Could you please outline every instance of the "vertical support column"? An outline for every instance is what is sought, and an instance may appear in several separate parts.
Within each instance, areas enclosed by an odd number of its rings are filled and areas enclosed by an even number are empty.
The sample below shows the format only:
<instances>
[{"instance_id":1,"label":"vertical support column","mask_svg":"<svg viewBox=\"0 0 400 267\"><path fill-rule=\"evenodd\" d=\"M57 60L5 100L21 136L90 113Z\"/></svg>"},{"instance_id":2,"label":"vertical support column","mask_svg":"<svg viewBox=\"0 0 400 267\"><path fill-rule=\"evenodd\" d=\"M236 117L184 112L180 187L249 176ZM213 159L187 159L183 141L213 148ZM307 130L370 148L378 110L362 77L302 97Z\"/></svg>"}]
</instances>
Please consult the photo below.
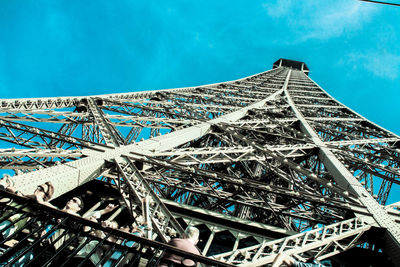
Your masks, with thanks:
<instances>
[{"instance_id":1,"label":"vertical support column","mask_svg":"<svg viewBox=\"0 0 400 267\"><path fill-rule=\"evenodd\" d=\"M151 197L147 196L142 200L142 211L144 219L147 225L149 225L151 224L150 211L150 198ZM148 228L147 231L147 238L151 240L152 240L152 232L151 228Z\"/></svg>"}]
</instances>

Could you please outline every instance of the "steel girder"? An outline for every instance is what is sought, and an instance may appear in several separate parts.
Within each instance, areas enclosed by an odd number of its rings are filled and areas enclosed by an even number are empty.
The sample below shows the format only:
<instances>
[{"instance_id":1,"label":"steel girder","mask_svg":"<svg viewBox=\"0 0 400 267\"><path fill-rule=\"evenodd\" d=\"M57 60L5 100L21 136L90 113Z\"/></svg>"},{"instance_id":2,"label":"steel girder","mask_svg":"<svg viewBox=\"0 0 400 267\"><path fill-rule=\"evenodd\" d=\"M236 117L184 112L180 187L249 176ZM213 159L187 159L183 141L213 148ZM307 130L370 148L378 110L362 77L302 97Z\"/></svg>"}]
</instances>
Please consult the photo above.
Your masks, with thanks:
<instances>
[{"instance_id":1,"label":"steel girder","mask_svg":"<svg viewBox=\"0 0 400 267\"><path fill-rule=\"evenodd\" d=\"M176 233L182 233L184 226L200 227L203 241L199 246L205 255L235 265L251 266L269 264L279 252L284 252L303 260L313 257L324 259L355 247L373 247L377 241L363 235L372 227L388 228L383 253L388 253L397 264L399 232L396 207L383 209L392 187L399 185L399 137L369 121L335 100L301 71L280 67L275 69L235 81L196 87L134 93L39 99L2 100L0 111L0 140L12 143L15 147L4 145L0 155L0 168L14 171L13 181L20 192L31 193L38 184L51 180L56 188L55 196L60 196L93 179L100 179L118 190L125 207L129 210L132 223L145 218L149 224L146 238L166 241ZM224 239L230 245L220 245Z\"/></svg>"}]
</instances>

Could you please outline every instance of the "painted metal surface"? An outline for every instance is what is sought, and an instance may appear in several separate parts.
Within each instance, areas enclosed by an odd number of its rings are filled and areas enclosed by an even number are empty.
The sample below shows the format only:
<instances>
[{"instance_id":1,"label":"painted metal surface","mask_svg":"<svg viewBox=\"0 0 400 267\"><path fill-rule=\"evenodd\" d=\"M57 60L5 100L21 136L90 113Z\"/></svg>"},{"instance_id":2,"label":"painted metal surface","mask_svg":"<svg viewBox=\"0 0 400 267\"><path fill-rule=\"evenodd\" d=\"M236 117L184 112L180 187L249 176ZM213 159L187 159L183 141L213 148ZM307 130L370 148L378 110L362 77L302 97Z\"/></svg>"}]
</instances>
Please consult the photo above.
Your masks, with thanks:
<instances>
[{"instance_id":1,"label":"painted metal surface","mask_svg":"<svg viewBox=\"0 0 400 267\"><path fill-rule=\"evenodd\" d=\"M129 210L132 224L144 218L147 223L146 238L167 241L188 226L198 227L202 232L199 247L205 256L236 265L255 266L271 263L279 252L285 251L301 260L313 257L321 259L331 258L356 246L367 248L377 246L376 236L367 238L371 227L387 229L382 253L387 253L396 264L400 237L396 207L384 208L392 188L400 183L399 137L369 121L332 98L302 71L283 66L278 62L275 69L234 81L202 86L145 92L78 97L0 100L0 140L3 148L0 152L0 168L12 172L12 180L16 188L24 194L31 194L39 184L50 180L55 186L55 197L60 197L94 179L101 180L117 190L124 208Z\"/></svg>"}]
</instances>

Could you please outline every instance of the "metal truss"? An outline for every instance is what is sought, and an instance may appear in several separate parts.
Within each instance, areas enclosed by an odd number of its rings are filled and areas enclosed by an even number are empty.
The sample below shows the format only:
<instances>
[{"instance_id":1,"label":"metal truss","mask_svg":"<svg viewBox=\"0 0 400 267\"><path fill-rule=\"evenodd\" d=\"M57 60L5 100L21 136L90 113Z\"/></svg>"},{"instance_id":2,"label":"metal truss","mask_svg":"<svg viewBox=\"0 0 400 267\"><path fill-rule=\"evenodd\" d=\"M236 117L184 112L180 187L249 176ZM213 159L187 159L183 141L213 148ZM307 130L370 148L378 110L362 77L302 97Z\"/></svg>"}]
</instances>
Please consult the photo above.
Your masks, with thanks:
<instances>
[{"instance_id":1,"label":"metal truss","mask_svg":"<svg viewBox=\"0 0 400 267\"><path fill-rule=\"evenodd\" d=\"M337 223L324 227L308 231L305 233L293 235L289 237L263 243L255 246L242 249L237 249L234 251L213 256L215 258L228 263L238 264L241 266L258 266L267 264L273 262L277 253L285 253L303 261L311 257L322 260L349 249L357 245L360 240L362 235L372 227L359 218L352 219Z\"/></svg>"},{"instance_id":2,"label":"metal truss","mask_svg":"<svg viewBox=\"0 0 400 267\"><path fill-rule=\"evenodd\" d=\"M199 227L201 240L198 246L204 257L194 258L203 264L250 266L270 265L281 251L303 261L313 258L334 260L342 252L351 253L355 247L365 249L373 248L396 265L400 264L400 234L398 204L385 206L391 196L390 192L400 184L400 137L375 124L338 102L308 77L304 62L299 65L295 61L281 60L274 69L238 80L202 86L132 93L89 96L31 99L6 99L0 101L0 169L11 175L16 188L24 194L31 194L37 185L50 180L55 186L55 203L95 179L117 192L121 207L128 215L120 219L137 225L142 221L146 221L145 238L133 239L145 249L136 253L138 262L142 258L152 267L165 249L171 249L166 243L170 238L183 233L185 226ZM58 211L45 208L47 218L65 218L96 227L111 235L109 230L80 218L71 218ZM86 235L63 224L57 227L74 232L76 241L71 240L70 255L77 253L79 236ZM41 224L32 223L12 238L24 244L20 239L38 230ZM13 261L18 249L3 247L2 260ZM32 234L26 246L37 247L36 236ZM98 195L85 192L84 199L89 202ZM36 222L41 220L39 212L27 215ZM371 229L385 229L383 236L376 235ZM152 251L152 257L144 251ZM109 242L98 240L102 244Z\"/></svg>"}]
</instances>

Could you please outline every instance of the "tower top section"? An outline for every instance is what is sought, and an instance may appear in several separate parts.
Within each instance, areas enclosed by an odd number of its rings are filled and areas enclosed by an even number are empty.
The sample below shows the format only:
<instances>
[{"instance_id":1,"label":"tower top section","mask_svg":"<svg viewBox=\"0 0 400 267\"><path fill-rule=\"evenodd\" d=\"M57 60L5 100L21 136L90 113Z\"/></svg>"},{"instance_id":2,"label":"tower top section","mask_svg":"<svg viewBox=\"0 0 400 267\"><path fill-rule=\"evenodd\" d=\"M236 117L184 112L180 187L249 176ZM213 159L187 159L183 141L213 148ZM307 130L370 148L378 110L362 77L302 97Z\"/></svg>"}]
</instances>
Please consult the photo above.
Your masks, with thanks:
<instances>
[{"instance_id":1,"label":"tower top section","mask_svg":"<svg viewBox=\"0 0 400 267\"><path fill-rule=\"evenodd\" d=\"M286 67L303 71L304 73L308 75L309 71L309 69L305 63L303 62L286 59L280 58L273 64L273 69L275 68L282 67Z\"/></svg>"}]
</instances>

